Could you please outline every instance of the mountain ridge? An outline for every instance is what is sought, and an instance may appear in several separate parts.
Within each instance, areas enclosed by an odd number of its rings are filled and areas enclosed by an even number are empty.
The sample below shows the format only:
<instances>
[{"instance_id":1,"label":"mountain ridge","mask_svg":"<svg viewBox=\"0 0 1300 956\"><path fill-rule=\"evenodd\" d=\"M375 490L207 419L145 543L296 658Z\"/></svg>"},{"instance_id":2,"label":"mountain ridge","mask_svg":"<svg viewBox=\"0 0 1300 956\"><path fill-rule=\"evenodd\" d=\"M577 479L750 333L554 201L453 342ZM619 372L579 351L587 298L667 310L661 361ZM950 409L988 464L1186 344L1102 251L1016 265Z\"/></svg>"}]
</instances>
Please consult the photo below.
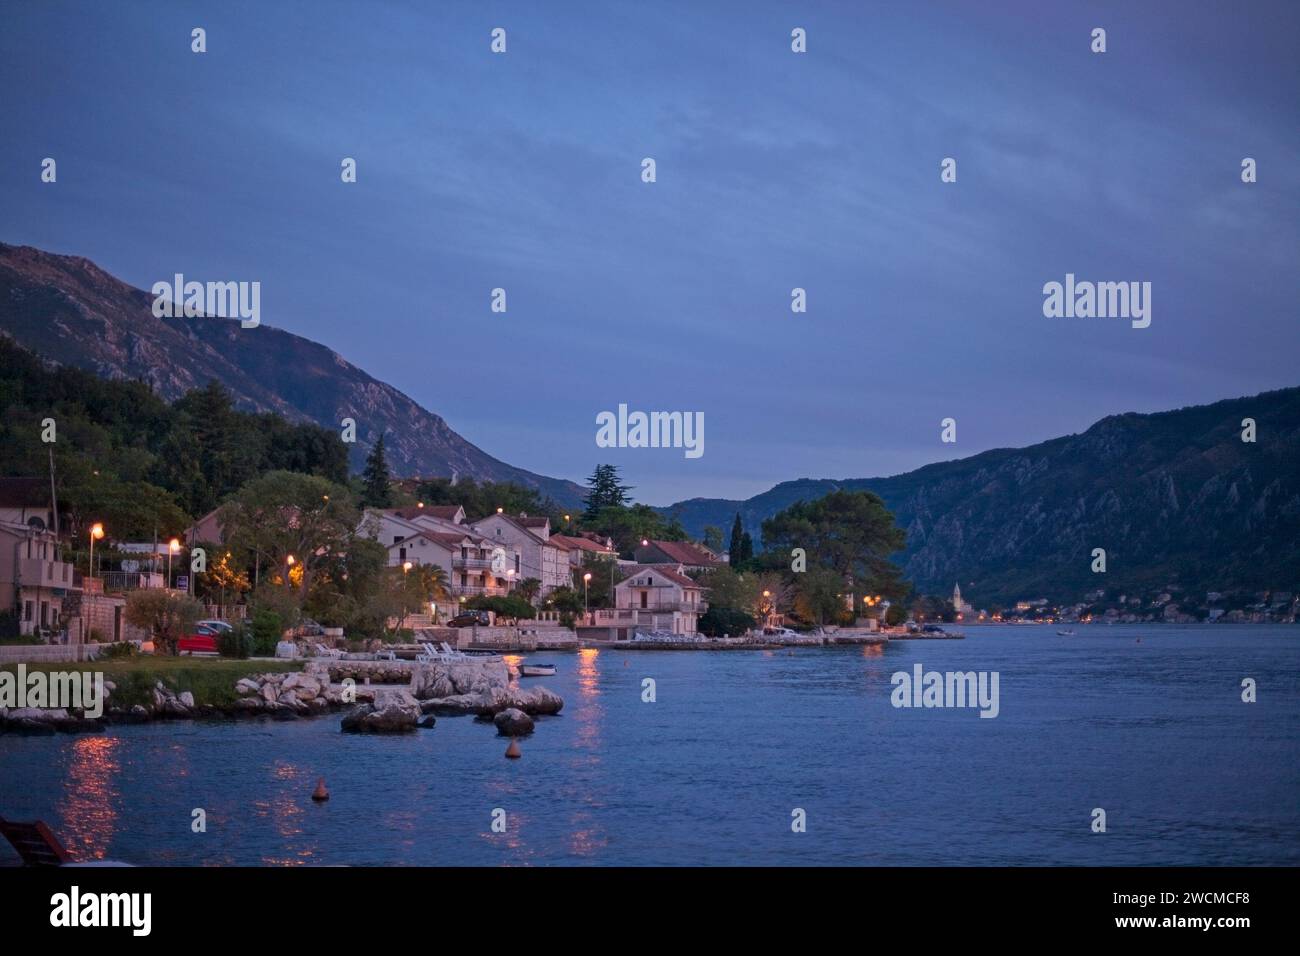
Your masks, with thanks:
<instances>
[{"instance_id":1,"label":"mountain ridge","mask_svg":"<svg viewBox=\"0 0 1300 956\"><path fill-rule=\"evenodd\" d=\"M231 391L241 409L277 412L291 421L309 421L339 430L345 416L357 421L357 441L350 454L353 468L359 468L374 440L383 432L389 465L396 476L457 476L492 481L513 481L538 490L563 506L576 507L585 493L577 483L533 473L495 458L457 434L444 420L397 389L378 380L319 342L264 324L241 330L238 320L209 316L194 318L158 318L152 314L153 296L115 277L85 257L50 253L31 246L0 244L0 332L49 361L87 369L103 377L141 379L168 401L215 378Z\"/></svg>"},{"instance_id":2,"label":"mountain ridge","mask_svg":"<svg viewBox=\"0 0 1300 956\"><path fill-rule=\"evenodd\" d=\"M1092 589L1159 588L1173 582L1189 589L1300 587L1300 386L1152 413L1128 412L1104 417L1080 433L1057 437L1022 448L998 448L883 478L792 480L746 500L693 498L659 509L697 536L710 524L726 532L737 512L748 530L758 535L762 520L800 500L812 500L836 488L870 490L880 495L908 534L908 546L899 556L906 575L925 591L944 594L958 581L969 597L995 602L1034 597L1070 598ZM1091 572L1092 548L1107 549L1107 572ZM1257 442L1241 441L1243 418L1257 420Z\"/></svg>"}]
</instances>

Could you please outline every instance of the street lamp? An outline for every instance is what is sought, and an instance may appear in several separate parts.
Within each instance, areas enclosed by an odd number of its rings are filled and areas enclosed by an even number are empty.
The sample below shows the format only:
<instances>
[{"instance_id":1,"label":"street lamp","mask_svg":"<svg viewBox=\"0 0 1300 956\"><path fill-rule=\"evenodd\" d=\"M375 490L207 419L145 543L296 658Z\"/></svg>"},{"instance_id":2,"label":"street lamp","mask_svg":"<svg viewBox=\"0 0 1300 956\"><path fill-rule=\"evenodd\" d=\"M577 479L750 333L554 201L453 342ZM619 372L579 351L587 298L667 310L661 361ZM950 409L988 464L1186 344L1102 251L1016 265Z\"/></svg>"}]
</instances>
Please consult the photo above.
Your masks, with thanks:
<instances>
[{"instance_id":1,"label":"street lamp","mask_svg":"<svg viewBox=\"0 0 1300 956\"><path fill-rule=\"evenodd\" d=\"M168 590L172 588L172 557L180 550L180 544L177 538L172 538L168 544L168 563L167 586Z\"/></svg>"},{"instance_id":2,"label":"street lamp","mask_svg":"<svg viewBox=\"0 0 1300 956\"><path fill-rule=\"evenodd\" d=\"M292 567L295 562L295 557L291 554L286 555L284 578L286 589L291 588L290 573Z\"/></svg>"},{"instance_id":3,"label":"street lamp","mask_svg":"<svg viewBox=\"0 0 1300 956\"><path fill-rule=\"evenodd\" d=\"M404 629L407 615L407 593L408 595L406 580L412 567L412 562L408 560L403 563L402 567L404 574L403 599L403 612L401 624L398 629Z\"/></svg>"},{"instance_id":4,"label":"street lamp","mask_svg":"<svg viewBox=\"0 0 1300 956\"><path fill-rule=\"evenodd\" d=\"M584 618L589 621L588 597L589 595L589 584L592 577L591 573L588 572L583 575L584 585Z\"/></svg>"},{"instance_id":5,"label":"street lamp","mask_svg":"<svg viewBox=\"0 0 1300 956\"><path fill-rule=\"evenodd\" d=\"M94 566L93 553L95 540L104 538L104 532L103 525L97 522L91 528L89 533L90 543L89 577L94 577Z\"/></svg>"}]
</instances>

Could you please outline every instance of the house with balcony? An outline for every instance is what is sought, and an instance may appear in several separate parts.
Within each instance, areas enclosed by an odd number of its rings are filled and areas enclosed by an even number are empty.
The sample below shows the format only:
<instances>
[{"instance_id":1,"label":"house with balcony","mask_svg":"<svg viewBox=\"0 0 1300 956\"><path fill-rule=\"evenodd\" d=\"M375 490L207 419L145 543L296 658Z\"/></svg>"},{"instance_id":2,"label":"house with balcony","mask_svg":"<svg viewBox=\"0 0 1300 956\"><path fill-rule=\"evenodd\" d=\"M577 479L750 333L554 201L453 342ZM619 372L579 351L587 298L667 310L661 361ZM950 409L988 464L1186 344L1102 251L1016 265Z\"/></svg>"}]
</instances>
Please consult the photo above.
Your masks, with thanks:
<instances>
[{"instance_id":1,"label":"house with balcony","mask_svg":"<svg viewBox=\"0 0 1300 956\"><path fill-rule=\"evenodd\" d=\"M536 578L541 581L540 593L543 597L558 587L572 585L570 547L562 540L552 540L548 517L531 517L525 514L514 516L499 512L473 524L474 530L497 545L516 551L520 556L518 575L521 579Z\"/></svg>"},{"instance_id":2,"label":"house with balcony","mask_svg":"<svg viewBox=\"0 0 1300 956\"><path fill-rule=\"evenodd\" d=\"M707 609L701 586L687 576L682 568L659 564L649 565L635 565L627 569L629 575L615 586L615 607L611 609L597 609L590 612L589 626L609 629L612 638L618 640L632 639L636 631L662 631L684 636L696 636L699 616Z\"/></svg>"},{"instance_id":3,"label":"house with balcony","mask_svg":"<svg viewBox=\"0 0 1300 956\"><path fill-rule=\"evenodd\" d=\"M24 635L40 635L51 638L67 627L67 608L65 604L81 587L81 582L72 565L63 560L60 542L45 525L0 521L0 610L15 612L20 633Z\"/></svg>"},{"instance_id":4,"label":"house with balcony","mask_svg":"<svg viewBox=\"0 0 1300 956\"><path fill-rule=\"evenodd\" d=\"M385 509L369 509L363 519L359 533L379 541L387 549L389 566L400 567L407 563L435 565L442 568L451 594L457 599L478 596L505 596L523 576L521 555L513 548L490 540L463 523L464 513L458 506L448 506L447 510Z\"/></svg>"}]
</instances>

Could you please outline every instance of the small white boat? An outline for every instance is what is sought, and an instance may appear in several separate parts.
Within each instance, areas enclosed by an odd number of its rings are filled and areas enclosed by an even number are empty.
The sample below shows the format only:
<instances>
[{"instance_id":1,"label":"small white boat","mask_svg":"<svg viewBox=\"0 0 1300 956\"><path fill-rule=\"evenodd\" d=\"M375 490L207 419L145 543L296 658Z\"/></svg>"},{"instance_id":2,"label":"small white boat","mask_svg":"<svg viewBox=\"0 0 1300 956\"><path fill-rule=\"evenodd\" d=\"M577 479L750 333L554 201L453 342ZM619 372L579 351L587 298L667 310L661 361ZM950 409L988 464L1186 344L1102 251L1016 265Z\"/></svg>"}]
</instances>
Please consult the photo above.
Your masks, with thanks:
<instances>
[{"instance_id":1,"label":"small white boat","mask_svg":"<svg viewBox=\"0 0 1300 956\"><path fill-rule=\"evenodd\" d=\"M556 668L554 664L523 664L519 667L521 676L551 676L555 674Z\"/></svg>"},{"instance_id":2,"label":"small white boat","mask_svg":"<svg viewBox=\"0 0 1300 956\"><path fill-rule=\"evenodd\" d=\"M1074 630L1068 629L1063 630L1058 630L1057 633L1058 636L1074 636L1075 633Z\"/></svg>"}]
</instances>

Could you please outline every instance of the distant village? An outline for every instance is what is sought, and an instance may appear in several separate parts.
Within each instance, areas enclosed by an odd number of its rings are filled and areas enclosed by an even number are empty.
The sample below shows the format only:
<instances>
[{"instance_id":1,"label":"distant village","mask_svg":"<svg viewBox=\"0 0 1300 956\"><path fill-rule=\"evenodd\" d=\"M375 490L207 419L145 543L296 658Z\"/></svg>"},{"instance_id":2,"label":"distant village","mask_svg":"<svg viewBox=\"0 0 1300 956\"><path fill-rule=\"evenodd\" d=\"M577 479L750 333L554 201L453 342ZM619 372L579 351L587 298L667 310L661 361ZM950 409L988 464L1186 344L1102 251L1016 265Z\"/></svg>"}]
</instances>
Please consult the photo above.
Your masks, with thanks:
<instances>
[{"instance_id":1,"label":"distant village","mask_svg":"<svg viewBox=\"0 0 1300 956\"><path fill-rule=\"evenodd\" d=\"M1159 622L1179 624L1208 623L1295 623L1300 612L1300 594L1287 590L1190 592L1171 584L1159 589L1138 593L1099 589L1089 592L1079 602L1055 605L1043 598L1020 601L1010 608L993 612L979 612L979 617L991 622L1026 623L1152 623Z\"/></svg>"}]
</instances>

